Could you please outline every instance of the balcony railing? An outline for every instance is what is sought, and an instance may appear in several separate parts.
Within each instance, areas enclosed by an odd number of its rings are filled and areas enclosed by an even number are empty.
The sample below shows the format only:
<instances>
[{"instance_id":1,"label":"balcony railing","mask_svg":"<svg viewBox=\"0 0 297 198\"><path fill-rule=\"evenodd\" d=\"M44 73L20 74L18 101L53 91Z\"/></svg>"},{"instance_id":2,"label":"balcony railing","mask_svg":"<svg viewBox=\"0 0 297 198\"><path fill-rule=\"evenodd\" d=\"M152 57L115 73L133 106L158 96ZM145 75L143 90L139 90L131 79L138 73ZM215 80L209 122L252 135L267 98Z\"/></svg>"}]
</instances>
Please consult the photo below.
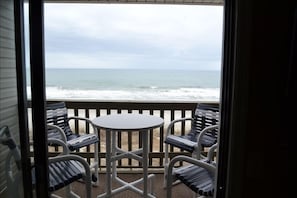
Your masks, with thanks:
<instances>
[{"instance_id":1,"label":"balcony railing","mask_svg":"<svg viewBox=\"0 0 297 198\"><path fill-rule=\"evenodd\" d=\"M145 102L139 101L101 101L65 100L69 116L77 116L92 119L98 116L120 113L137 113L153 115L162 117L164 120L164 125L161 127L156 129L150 130L149 139L149 169L153 171L164 167L163 161L164 155L164 139L168 125L172 120L183 117L192 117L197 104L193 102L169 102L159 101L161 102L149 101ZM132 150L136 148L140 148L142 145L140 134L135 132L127 133L123 132L118 134L117 139L118 146L126 150ZM100 169L104 169L106 167L105 158L105 133L101 130L98 131L100 137L99 148L99 165ZM132 159L124 159L118 162L118 168L127 169L132 169L136 170L142 167L140 163ZM74 121L70 124L75 130L80 129L88 133L93 133L92 127L80 121ZM172 130L176 134L185 134L185 131L190 128L190 121L187 121L175 126ZM92 148L87 147L86 149L81 149L78 154L90 161L93 157ZM180 153L187 155L187 153L183 152L179 149L174 148L170 148L170 156L172 157ZM58 151L57 149L50 152L52 156ZM29 119L31 115L30 108L29 109ZM51 100L50 102L59 102ZM32 126L30 122L28 126ZM29 108L31 105L29 102Z\"/></svg>"}]
</instances>

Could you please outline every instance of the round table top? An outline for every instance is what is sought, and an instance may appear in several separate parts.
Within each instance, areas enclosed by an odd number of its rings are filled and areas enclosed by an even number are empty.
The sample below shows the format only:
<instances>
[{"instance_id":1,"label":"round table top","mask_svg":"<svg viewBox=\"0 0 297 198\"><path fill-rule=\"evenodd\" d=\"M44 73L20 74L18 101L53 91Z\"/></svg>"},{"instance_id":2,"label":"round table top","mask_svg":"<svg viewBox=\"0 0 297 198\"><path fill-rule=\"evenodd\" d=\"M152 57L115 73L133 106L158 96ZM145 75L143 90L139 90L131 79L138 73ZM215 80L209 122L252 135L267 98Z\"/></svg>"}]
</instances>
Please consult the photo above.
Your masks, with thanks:
<instances>
[{"instance_id":1,"label":"round table top","mask_svg":"<svg viewBox=\"0 0 297 198\"><path fill-rule=\"evenodd\" d=\"M99 116L92 120L93 124L97 127L104 129L129 131L136 130L144 130L151 129L159 127L163 125L164 121L161 117L154 116L152 115L148 115L133 113L125 113L121 114L112 114L104 116Z\"/></svg>"}]
</instances>

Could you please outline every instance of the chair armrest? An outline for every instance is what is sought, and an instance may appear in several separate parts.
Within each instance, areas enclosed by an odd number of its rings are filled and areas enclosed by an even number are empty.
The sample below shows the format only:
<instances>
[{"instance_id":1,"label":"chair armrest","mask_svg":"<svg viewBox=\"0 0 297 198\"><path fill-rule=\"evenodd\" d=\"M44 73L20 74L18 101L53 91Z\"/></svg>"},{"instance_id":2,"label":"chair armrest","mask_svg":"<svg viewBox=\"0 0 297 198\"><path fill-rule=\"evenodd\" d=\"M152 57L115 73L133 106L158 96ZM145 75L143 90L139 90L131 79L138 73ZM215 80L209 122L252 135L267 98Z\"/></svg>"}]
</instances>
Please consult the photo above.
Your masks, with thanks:
<instances>
[{"instance_id":1,"label":"chair armrest","mask_svg":"<svg viewBox=\"0 0 297 198\"><path fill-rule=\"evenodd\" d=\"M217 148L218 144L217 143L215 144L209 148L209 150L207 156L207 161L209 162L213 161L214 157L214 153Z\"/></svg>"},{"instance_id":2,"label":"chair armrest","mask_svg":"<svg viewBox=\"0 0 297 198\"><path fill-rule=\"evenodd\" d=\"M67 139L65 134L62 128L56 125L49 124L47 125L48 129L53 128L51 129L56 129L57 133L58 132L61 137L61 139L65 142L67 142ZM49 139L54 139L50 137Z\"/></svg>"},{"instance_id":3,"label":"chair armrest","mask_svg":"<svg viewBox=\"0 0 297 198\"><path fill-rule=\"evenodd\" d=\"M202 138L205 134L207 131L212 130L216 128L219 128L219 125L213 125L206 127L202 130L197 138L197 145L199 152L198 156L200 156L200 152L202 148L201 142Z\"/></svg>"},{"instance_id":4,"label":"chair armrest","mask_svg":"<svg viewBox=\"0 0 297 198\"><path fill-rule=\"evenodd\" d=\"M188 156L182 155L172 158L171 160L168 167L168 173L172 172L172 170L174 166L177 162L184 161L194 165L196 165L206 169L212 173L215 173L216 171L216 167L213 165L204 161L205 160L199 160Z\"/></svg>"},{"instance_id":5,"label":"chair armrest","mask_svg":"<svg viewBox=\"0 0 297 198\"><path fill-rule=\"evenodd\" d=\"M70 118L69 116L68 121L72 119L78 120L82 120L88 122L92 124L91 120L87 118L80 117L74 116L71 117Z\"/></svg>"},{"instance_id":6,"label":"chair armrest","mask_svg":"<svg viewBox=\"0 0 297 198\"><path fill-rule=\"evenodd\" d=\"M51 145L51 144L56 145L62 146L63 150L62 154L65 155L69 153L69 150L67 145L61 140L53 138L49 138L48 140L48 144Z\"/></svg>"},{"instance_id":7,"label":"chair armrest","mask_svg":"<svg viewBox=\"0 0 297 198\"><path fill-rule=\"evenodd\" d=\"M69 117L68 120L68 122L73 119L74 120L81 120L86 122L90 124L91 124L91 125L93 128L95 134L98 135L97 127L95 127L93 123L90 119L81 117L73 116L74 117Z\"/></svg>"},{"instance_id":8,"label":"chair armrest","mask_svg":"<svg viewBox=\"0 0 297 198\"><path fill-rule=\"evenodd\" d=\"M170 131L171 133L171 129L174 125L175 124L179 122L180 122L184 121L189 120L193 121L193 118L179 118L181 119L176 119L170 122L167 128L166 137L171 134Z\"/></svg>"},{"instance_id":9,"label":"chair armrest","mask_svg":"<svg viewBox=\"0 0 297 198\"><path fill-rule=\"evenodd\" d=\"M52 157L49 158L49 162L56 162L61 161L74 160L80 162L83 166L85 170L86 175L91 175L90 168L90 167L86 160L80 156L72 154L66 154L68 155L63 155Z\"/></svg>"}]
</instances>

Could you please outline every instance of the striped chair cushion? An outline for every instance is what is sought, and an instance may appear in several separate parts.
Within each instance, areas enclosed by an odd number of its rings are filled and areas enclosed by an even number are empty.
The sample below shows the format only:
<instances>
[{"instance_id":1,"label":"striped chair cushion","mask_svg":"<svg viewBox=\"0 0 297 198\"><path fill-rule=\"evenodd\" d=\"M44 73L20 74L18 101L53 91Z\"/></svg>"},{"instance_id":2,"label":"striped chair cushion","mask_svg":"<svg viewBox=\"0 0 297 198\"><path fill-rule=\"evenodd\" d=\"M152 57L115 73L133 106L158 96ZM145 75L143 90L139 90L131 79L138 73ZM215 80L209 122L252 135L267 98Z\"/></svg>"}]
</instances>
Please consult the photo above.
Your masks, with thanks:
<instances>
[{"instance_id":1,"label":"striped chair cushion","mask_svg":"<svg viewBox=\"0 0 297 198\"><path fill-rule=\"evenodd\" d=\"M60 189L83 177L82 171L83 172L84 171L84 167L77 161L73 160L62 160L64 161L50 162L49 165L49 191L52 192ZM36 185L35 174L35 169L33 166L32 171L32 182L34 186Z\"/></svg>"},{"instance_id":2,"label":"striped chair cushion","mask_svg":"<svg viewBox=\"0 0 297 198\"><path fill-rule=\"evenodd\" d=\"M83 177L82 173L83 167L79 162L72 160L67 160L69 161L64 161L54 162L49 164L49 189L50 191L54 191L64 187L73 182Z\"/></svg>"},{"instance_id":3,"label":"striped chair cushion","mask_svg":"<svg viewBox=\"0 0 297 198\"><path fill-rule=\"evenodd\" d=\"M175 177L180 180L186 185L194 191L200 195L207 196L213 196L214 194L215 180L215 175L212 174L205 169L201 167L194 165L190 165L185 167L180 168L175 171Z\"/></svg>"}]
</instances>

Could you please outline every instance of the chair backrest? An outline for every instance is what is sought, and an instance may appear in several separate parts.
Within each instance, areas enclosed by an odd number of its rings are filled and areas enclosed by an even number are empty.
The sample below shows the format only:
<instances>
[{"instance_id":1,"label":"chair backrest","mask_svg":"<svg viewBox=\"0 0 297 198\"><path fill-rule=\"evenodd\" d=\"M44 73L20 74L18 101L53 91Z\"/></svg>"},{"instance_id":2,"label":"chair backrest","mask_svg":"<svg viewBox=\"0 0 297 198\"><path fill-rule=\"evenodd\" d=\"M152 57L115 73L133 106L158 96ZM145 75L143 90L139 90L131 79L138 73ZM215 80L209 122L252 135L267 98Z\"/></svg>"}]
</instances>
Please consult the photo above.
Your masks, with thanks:
<instances>
[{"instance_id":1,"label":"chair backrest","mask_svg":"<svg viewBox=\"0 0 297 198\"><path fill-rule=\"evenodd\" d=\"M213 125L218 125L219 123L219 105L217 104L213 104L199 103L196 108L195 113L193 119L195 120L192 122L191 131L192 134L199 133L206 127ZM213 142L213 139L217 139L218 135L218 128L215 129L211 130L210 130L206 132L204 140L205 139L210 138L212 139L212 141L211 145L217 142Z\"/></svg>"},{"instance_id":2,"label":"chair backrest","mask_svg":"<svg viewBox=\"0 0 297 198\"><path fill-rule=\"evenodd\" d=\"M47 124L55 125L58 126L63 129L64 132L67 138L73 135L73 133L69 125L68 120L68 111L66 107L65 102L59 102L57 103L51 103L46 105L47 117ZM48 135L52 134L51 133L49 130ZM50 129L53 130L55 129Z\"/></svg>"}]
</instances>

